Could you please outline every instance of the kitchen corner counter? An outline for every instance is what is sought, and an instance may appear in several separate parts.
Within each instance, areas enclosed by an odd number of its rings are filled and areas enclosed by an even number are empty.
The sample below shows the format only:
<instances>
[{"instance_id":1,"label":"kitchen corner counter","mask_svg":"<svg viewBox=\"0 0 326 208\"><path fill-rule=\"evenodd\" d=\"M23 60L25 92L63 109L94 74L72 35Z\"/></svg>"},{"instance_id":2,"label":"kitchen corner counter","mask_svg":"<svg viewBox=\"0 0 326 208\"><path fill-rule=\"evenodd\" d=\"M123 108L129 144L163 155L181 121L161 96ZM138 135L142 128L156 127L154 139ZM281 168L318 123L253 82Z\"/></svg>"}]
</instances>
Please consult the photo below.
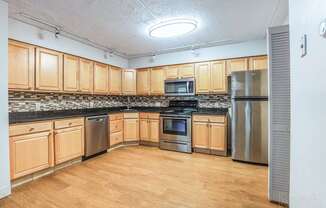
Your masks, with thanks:
<instances>
[{"instance_id":1,"label":"kitchen corner counter","mask_svg":"<svg viewBox=\"0 0 326 208\"><path fill-rule=\"evenodd\" d=\"M193 115L227 115L228 111L228 108L200 108L195 112L193 112Z\"/></svg>"}]
</instances>

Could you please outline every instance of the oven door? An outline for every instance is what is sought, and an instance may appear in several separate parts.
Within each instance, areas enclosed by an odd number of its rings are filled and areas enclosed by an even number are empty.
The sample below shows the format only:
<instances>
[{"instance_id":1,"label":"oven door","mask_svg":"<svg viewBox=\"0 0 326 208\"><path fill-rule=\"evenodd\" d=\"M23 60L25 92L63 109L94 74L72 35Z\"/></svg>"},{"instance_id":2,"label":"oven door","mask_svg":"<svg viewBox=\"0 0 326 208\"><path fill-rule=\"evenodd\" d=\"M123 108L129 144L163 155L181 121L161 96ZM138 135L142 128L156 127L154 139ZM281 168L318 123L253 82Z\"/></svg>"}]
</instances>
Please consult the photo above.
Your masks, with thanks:
<instances>
[{"instance_id":1,"label":"oven door","mask_svg":"<svg viewBox=\"0 0 326 208\"><path fill-rule=\"evenodd\" d=\"M187 142L191 141L191 118L189 117L185 117L165 116L161 116L160 119L160 139L167 141L182 141Z\"/></svg>"},{"instance_id":2,"label":"oven door","mask_svg":"<svg viewBox=\"0 0 326 208\"><path fill-rule=\"evenodd\" d=\"M181 79L179 80L166 80L165 83L165 95L176 96L176 95L181 96L194 95L194 79Z\"/></svg>"}]
</instances>

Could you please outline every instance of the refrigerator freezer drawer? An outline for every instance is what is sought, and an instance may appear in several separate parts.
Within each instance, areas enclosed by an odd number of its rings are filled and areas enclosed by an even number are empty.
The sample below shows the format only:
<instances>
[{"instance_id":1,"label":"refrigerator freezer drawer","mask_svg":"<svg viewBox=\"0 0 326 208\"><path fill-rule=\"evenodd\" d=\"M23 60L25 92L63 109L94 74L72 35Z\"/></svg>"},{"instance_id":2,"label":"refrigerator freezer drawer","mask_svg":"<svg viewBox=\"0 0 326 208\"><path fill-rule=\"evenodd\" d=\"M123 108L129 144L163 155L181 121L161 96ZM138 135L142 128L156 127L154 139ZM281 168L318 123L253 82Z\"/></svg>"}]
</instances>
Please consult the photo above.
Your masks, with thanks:
<instances>
[{"instance_id":1,"label":"refrigerator freezer drawer","mask_svg":"<svg viewBox=\"0 0 326 208\"><path fill-rule=\"evenodd\" d=\"M232 158L235 160L257 163L266 164L268 163L268 100L232 100Z\"/></svg>"}]
</instances>

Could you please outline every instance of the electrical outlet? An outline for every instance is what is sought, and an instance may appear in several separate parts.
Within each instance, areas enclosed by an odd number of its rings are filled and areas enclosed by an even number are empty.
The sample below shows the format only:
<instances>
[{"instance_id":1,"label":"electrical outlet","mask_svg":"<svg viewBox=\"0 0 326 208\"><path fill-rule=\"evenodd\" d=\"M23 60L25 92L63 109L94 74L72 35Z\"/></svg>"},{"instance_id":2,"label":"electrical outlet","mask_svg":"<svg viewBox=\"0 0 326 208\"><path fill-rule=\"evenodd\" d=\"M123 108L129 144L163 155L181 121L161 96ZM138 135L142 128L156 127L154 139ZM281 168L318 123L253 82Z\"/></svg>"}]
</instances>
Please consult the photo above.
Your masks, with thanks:
<instances>
[{"instance_id":1,"label":"electrical outlet","mask_svg":"<svg viewBox=\"0 0 326 208\"><path fill-rule=\"evenodd\" d=\"M41 109L41 103L36 103L36 111L40 111Z\"/></svg>"},{"instance_id":2,"label":"electrical outlet","mask_svg":"<svg viewBox=\"0 0 326 208\"><path fill-rule=\"evenodd\" d=\"M301 38L300 48L301 50L301 57L303 57L307 55L307 36L305 33Z\"/></svg>"}]
</instances>

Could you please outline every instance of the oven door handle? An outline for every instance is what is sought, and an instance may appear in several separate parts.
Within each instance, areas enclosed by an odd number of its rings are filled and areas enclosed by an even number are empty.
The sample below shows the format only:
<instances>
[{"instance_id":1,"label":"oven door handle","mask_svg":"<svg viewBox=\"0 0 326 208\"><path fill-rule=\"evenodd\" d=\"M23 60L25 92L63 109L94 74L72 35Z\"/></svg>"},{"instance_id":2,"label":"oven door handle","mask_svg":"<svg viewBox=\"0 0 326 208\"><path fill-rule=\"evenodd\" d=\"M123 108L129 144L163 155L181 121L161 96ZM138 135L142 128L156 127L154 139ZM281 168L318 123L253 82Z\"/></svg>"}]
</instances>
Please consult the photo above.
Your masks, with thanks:
<instances>
[{"instance_id":1,"label":"oven door handle","mask_svg":"<svg viewBox=\"0 0 326 208\"><path fill-rule=\"evenodd\" d=\"M181 117L181 118L176 115L177 116L164 116L163 118L163 116L160 118L165 119L173 119L178 120L191 119L191 116L187 117Z\"/></svg>"}]
</instances>

